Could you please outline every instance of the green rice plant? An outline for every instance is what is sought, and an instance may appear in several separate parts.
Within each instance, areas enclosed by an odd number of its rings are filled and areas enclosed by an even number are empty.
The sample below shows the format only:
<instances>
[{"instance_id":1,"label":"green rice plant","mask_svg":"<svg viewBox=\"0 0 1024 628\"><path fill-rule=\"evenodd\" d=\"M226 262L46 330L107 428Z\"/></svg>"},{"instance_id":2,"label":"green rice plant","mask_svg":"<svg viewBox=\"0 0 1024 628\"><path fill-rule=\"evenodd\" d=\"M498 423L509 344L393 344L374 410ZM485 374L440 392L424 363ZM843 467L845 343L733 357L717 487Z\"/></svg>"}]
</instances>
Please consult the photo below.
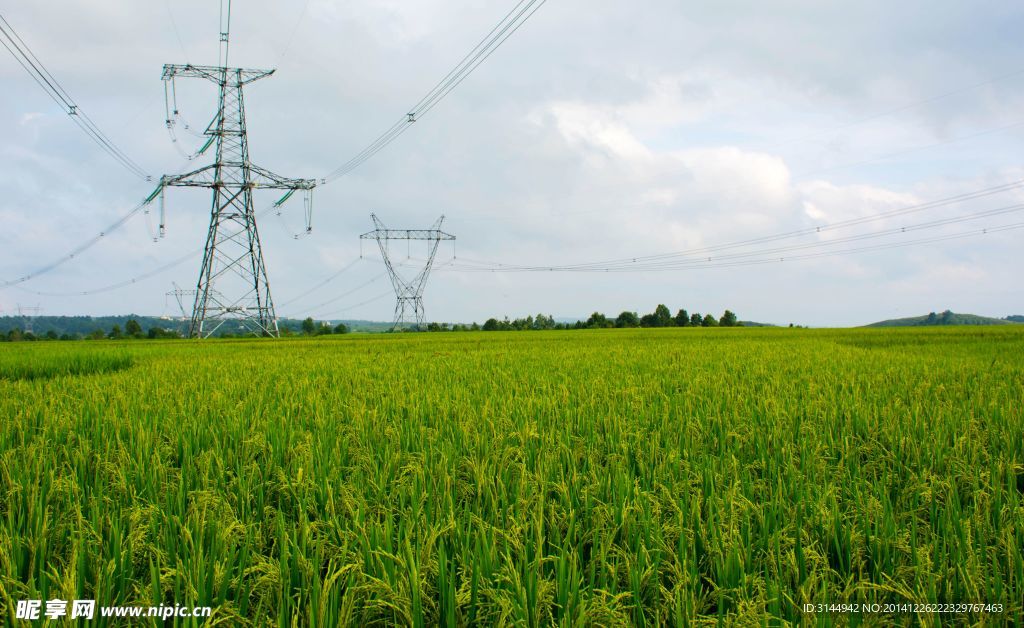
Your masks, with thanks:
<instances>
[{"instance_id":1,"label":"green rice plant","mask_svg":"<svg viewBox=\"0 0 1024 628\"><path fill-rule=\"evenodd\" d=\"M602 625L974 624L1003 625L1024 619L1024 330L1003 326L981 329L811 330L698 328L520 333L413 334L222 342L112 343L40 343L0 346L0 617L12 624L17 599L94 598L102 605L211 605L214 624L267 626L410 625ZM999 603L1003 610L939 615L888 611L867 615L806 613L804 604L960 603Z\"/></svg>"},{"instance_id":2,"label":"green rice plant","mask_svg":"<svg viewBox=\"0 0 1024 628\"><path fill-rule=\"evenodd\" d=\"M24 381L59 377L109 373L130 368L133 364L133 357L124 351L114 351L79 353L39 350L34 352L34 346L0 350L0 380Z\"/></svg>"}]
</instances>

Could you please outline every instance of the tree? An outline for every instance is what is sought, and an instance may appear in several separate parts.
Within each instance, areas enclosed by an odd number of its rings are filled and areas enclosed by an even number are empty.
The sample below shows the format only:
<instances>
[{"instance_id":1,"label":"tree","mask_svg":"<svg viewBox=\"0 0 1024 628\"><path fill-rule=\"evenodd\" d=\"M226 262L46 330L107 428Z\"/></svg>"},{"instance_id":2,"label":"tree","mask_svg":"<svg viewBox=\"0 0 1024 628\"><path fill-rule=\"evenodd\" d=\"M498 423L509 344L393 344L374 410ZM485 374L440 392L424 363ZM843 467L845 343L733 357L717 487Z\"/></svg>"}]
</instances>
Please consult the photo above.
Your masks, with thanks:
<instances>
[{"instance_id":1,"label":"tree","mask_svg":"<svg viewBox=\"0 0 1024 628\"><path fill-rule=\"evenodd\" d=\"M301 327L304 334L309 335L314 335L316 331L316 325L311 317L307 317L302 323Z\"/></svg>"},{"instance_id":2,"label":"tree","mask_svg":"<svg viewBox=\"0 0 1024 628\"><path fill-rule=\"evenodd\" d=\"M134 319L130 319L126 322L125 329L125 334L131 337L141 338L143 334L142 328L138 321Z\"/></svg>"},{"instance_id":3,"label":"tree","mask_svg":"<svg viewBox=\"0 0 1024 628\"><path fill-rule=\"evenodd\" d=\"M703 327L711 327L718 326L718 322L712 314L706 314L703 319L701 323Z\"/></svg>"},{"instance_id":4,"label":"tree","mask_svg":"<svg viewBox=\"0 0 1024 628\"><path fill-rule=\"evenodd\" d=\"M620 328L634 328L640 326L640 320L636 312L622 311L615 320L615 327Z\"/></svg>"},{"instance_id":5,"label":"tree","mask_svg":"<svg viewBox=\"0 0 1024 628\"><path fill-rule=\"evenodd\" d=\"M954 323L954 314L948 309L942 312L940 320L942 325L949 325Z\"/></svg>"},{"instance_id":6,"label":"tree","mask_svg":"<svg viewBox=\"0 0 1024 628\"><path fill-rule=\"evenodd\" d=\"M499 328L499 324L498 320L494 318L490 318L484 323L483 328L484 331L497 331Z\"/></svg>"},{"instance_id":7,"label":"tree","mask_svg":"<svg viewBox=\"0 0 1024 628\"><path fill-rule=\"evenodd\" d=\"M659 304L654 311L654 315L657 327L666 327L673 326L674 320L668 308L663 304Z\"/></svg>"},{"instance_id":8,"label":"tree","mask_svg":"<svg viewBox=\"0 0 1024 628\"><path fill-rule=\"evenodd\" d=\"M175 338L179 338L180 336L178 332L172 329L167 329L155 326L148 329L148 338L153 339Z\"/></svg>"},{"instance_id":9,"label":"tree","mask_svg":"<svg viewBox=\"0 0 1024 628\"><path fill-rule=\"evenodd\" d=\"M115 324L112 327L108 337L112 339L118 339L122 338L122 331L119 325Z\"/></svg>"},{"instance_id":10,"label":"tree","mask_svg":"<svg viewBox=\"0 0 1024 628\"><path fill-rule=\"evenodd\" d=\"M934 311L929 313L926 322L927 325L934 325L938 324L938 317Z\"/></svg>"},{"instance_id":11,"label":"tree","mask_svg":"<svg viewBox=\"0 0 1024 628\"><path fill-rule=\"evenodd\" d=\"M538 314L534 320L534 329L541 330L545 330L554 329L556 325L554 318L550 315Z\"/></svg>"},{"instance_id":12,"label":"tree","mask_svg":"<svg viewBox=\"0 0 1024 628\"><path fill-rule=\"evenodd\" d=\"M690 322L689 315L685 309L679 309L675 317L675 325L680 327L689 326Z\"/></svg>"},{"instance_id":13,"label":"tree","mask_svg":"<svg viewBox=\"0 0 1024 628\"><path fill-rule=\"evenodd\" d=\"M104 338L105 334L102 329L94 329L87 337L93 340L100 340Z\"/></svg>"},{"instance_id":14,"label":"tree","mask_svg":"<svg viewBox=\"0 0 1024 628\"><path fill-rule=\"evenodd\" d=\"M48 340L58 340L59 336L56 331L51 329L46 332L45 337Z\"/></svg>"},{"instance_id":15,"label":"tree","mask_svg":"<svg viewBox=\"0 0 1024 628\"><path fill-rule=\"evenodd\" d=\"M608 320L606 316L598 312L593 312L584 325L588 328L608 328L614 326L614 322Z\"/></svg>"},{"instance_id":16,"label":"tree","mask_svg":"<svg viewBox=\"0 0 1024 628\"><path fill-rule=\"evenodd\" d=\"M659 304L653 313L647 314L641 317L640 322L641 326L646 327L665 327L674 325L674 321L667 307L663 304Z\"/></svg>"},{"instance_id":17,"label":"tree","mask_svg":"<svg viewBox=\"0 0 1024 628\"><path fill-rule=\"evenodd\" d=\"M334 334L346 334L350 332L349 328L343 323L339 323L334 329Z\"/></svg>"},{"instance_id":18,"label":"tree","mask_svg":"<svg viewBox=\"0 0 1024 628\"><path fill-rule=\"evenodd\" d=\"M720 326L725 327L733 327L737 326L737 318L735 314L727 308L719 321Z\"/></svg>"},{"instance_id":19,"label":"tree","mask_svg":"<svg viewBox=\"0 0 1024 628\"><path fill-rule=\"evenodd\" d=\"M690 325L696 327L702 326L702 316L698 312L694 312L690 318Z\"/></svg>"}]
</instances>

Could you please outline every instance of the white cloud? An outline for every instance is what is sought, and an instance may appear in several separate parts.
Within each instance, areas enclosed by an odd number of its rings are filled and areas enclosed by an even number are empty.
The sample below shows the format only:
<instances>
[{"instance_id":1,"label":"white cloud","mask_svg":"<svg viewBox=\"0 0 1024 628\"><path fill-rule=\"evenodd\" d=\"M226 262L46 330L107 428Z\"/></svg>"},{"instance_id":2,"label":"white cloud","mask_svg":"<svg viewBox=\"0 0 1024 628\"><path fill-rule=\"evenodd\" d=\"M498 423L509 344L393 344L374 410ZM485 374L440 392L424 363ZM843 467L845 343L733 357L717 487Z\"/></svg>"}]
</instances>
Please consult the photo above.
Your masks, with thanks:
<instances>
[{"instance_id":1,"label":"white cloud","mask_svg":"<svg viewBox=\"0 0 1024 628\"><path fill-rule=\"evenodd\" d=\"M923 201L913 194L869 185L838 185L822 179L799 184L797 188L802 198L803 212L817 224L828 224L878 214L884 212L913 206Z\"/></svg>"}]
</instances>

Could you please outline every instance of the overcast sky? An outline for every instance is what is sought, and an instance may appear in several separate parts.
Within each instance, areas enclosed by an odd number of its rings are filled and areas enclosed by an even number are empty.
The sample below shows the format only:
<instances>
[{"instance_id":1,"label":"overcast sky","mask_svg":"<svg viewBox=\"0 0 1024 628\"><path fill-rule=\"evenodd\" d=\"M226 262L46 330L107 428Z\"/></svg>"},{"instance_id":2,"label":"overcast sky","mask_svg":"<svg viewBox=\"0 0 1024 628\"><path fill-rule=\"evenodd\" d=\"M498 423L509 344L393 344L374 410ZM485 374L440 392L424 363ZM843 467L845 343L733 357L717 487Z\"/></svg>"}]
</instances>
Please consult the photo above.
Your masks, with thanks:
<instances>
[{"instance_id":1,"label":"overcast sky","mask_svg":"<svg viewBox=\"0 0 1024 628\"><path fill-rule=\"evenodd\" d=\"M349 175L316 190L312 236L293 238L303 227L301 198L294 197L280 218L270 213L259 225L279 316L389 320L394 304L378 251L364 247L364 258L315 293L293 299L360 257L359 233L372 230L371 211L392 228L427 228L443 213L459 259L533 265L568 264L672 252L824 225L1024 179L1024 5L1011 1L713 2L551 0L454 92L394 143ZM947 309L996 316L1023 313L1024 229L908 247L758 265L635 273L471 273L450 264L454 249L442 244L425 296L428 320L461 321L550 312L557 317L586 317L590 312L651 311L657 303L717 314L729 307L742 319L821 326L856 324ZM351 2L236 0L232 28L231 64L279 71L245 89L251 160L285 176L319 178L348 160L418 101L510 9L514 2L355 0ZM161 70L163 63L217 63L216 1L65 0L3 3L2 13L77 102L116 143L153 175L178 172L203 140L181 127L203 127L214 112L215 86L195 79L178 81L181 118L176 147L166 133ZM0 280L14 279L60 256L131 209L154 186L131 176L87 139L6 53L0 54ZM209 194L178 188L167 192L167 237L154 243L142 214L74 261L17 288L0 288L0 315L36 303L48 314L177 314L171 283L194 287L199 257L123 289L85 296L37 295L85 291L132 278L202 247L209 218ZM1022 189L761 247L813 243L1024 203ZM1024 222L1023 211L863 243L891 243ZM423 257L423 245L393 252L397 260ZM258 192L258 210L278 198Z\"/></svg>"}]
</instances>

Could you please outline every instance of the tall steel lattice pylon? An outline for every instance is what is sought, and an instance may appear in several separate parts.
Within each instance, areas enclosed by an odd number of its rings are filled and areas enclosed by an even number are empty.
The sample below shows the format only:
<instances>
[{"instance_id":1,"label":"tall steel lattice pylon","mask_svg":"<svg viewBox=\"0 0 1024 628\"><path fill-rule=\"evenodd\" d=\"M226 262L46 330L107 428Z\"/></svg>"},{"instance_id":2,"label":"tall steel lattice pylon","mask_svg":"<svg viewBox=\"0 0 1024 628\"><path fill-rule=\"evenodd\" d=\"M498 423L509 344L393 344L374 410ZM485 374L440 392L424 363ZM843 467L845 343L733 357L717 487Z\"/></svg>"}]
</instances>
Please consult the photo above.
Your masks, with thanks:
<instances>
[{"instance_id":1,"label":"tall steel lattice pylon","mask_svg":"<svg viewBox=\"0 0 1024 628\"><path fill-rule=\"evenodd\" d=\"M377 242L396 294L396 303L392 330L408 324L414 316L416 329L422 329L424 322L424 311L422 296L426 282L431 270L439 244L443 240L455 241L455 236L439 230L444 220L443 214L428 230L399 230L386 228L375 214L371 214L376 230L360 235L360 239L371 239ZM398 273L390 258L388 242L392 240L422 240L427 242L427 256L424 266L411 280L407 280Z\"/></svg>"},{"instance_id":2,"label":"tall steel lattice pylon","mask_svg":"<svg viewBox=\"0 0 1024 628\"><path fill-rule=\"evenodd\" d=\"M182 65L164 65L162 79L175 93L174 82L177 77L206 79L219 86L217 113L203 133L210 138L199 154L215 144L215 163L180 175L161 177L160 195L167 186L211 188L213 192L211 217L188 335L199 339L210 336L227 321L234 320L253 333L264 336L279 336L278 326L256 223L252 193L255 188L288 190L275 205L280 205L297 190L305 190L308 209L316 179L288 179L252 164L249 157L243 95L243 86L273 74L274 70L245 69L227 66L231 3L221 3L220 64L216 66ZM168 106L167 125L173 124Z\"/></svg>"}]
</instances>

